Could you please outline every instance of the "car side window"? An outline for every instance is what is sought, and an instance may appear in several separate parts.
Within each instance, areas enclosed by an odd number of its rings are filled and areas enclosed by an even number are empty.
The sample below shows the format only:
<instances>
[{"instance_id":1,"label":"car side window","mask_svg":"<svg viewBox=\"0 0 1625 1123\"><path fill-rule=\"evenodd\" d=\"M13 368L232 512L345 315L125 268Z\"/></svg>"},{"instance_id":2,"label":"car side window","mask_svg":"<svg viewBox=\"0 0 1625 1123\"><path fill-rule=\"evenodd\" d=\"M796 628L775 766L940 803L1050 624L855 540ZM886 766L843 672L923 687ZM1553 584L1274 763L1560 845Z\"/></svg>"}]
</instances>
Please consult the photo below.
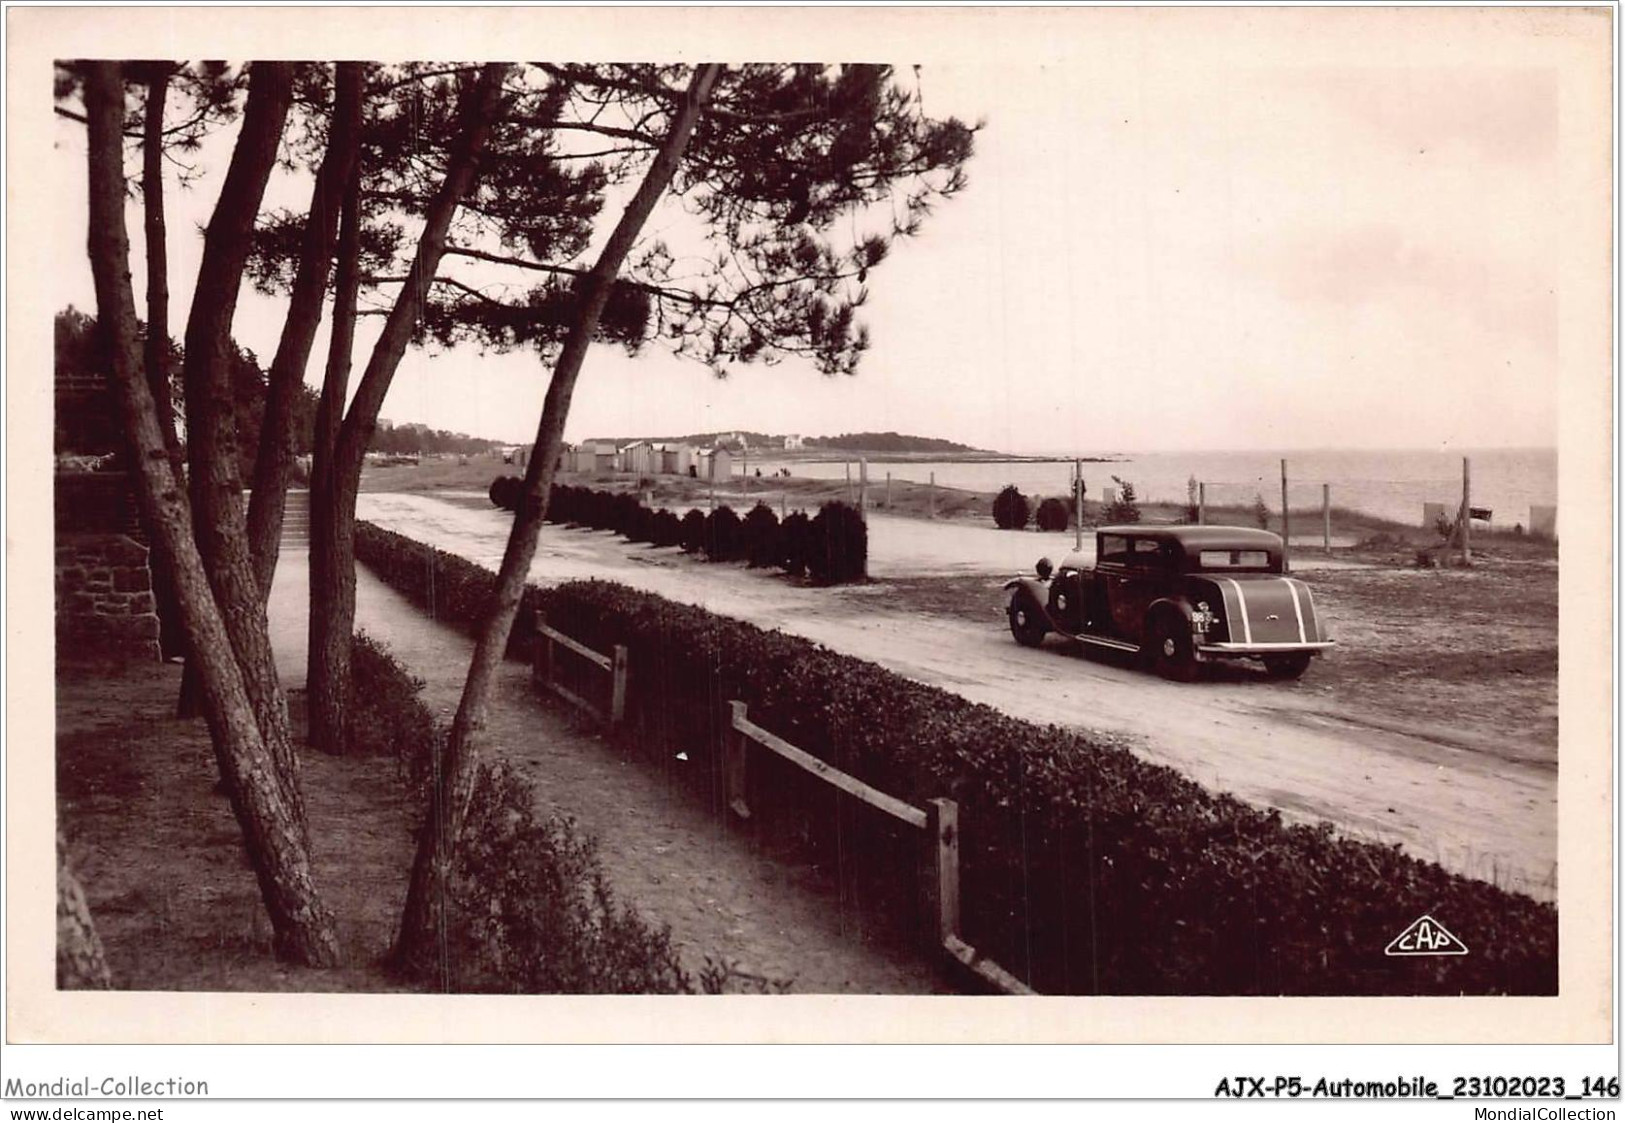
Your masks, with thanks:
<instances>
[{"instance_id":1,"label":"car side window","mask_svg":"<svg viewBox=\"0 0 1625 1123\"><path fill-rule=\"evenodd\" d=\"M1138 568L1149 568L1158 569L1167 567L1171 554L1167 543L1154 539L1136 539L1133 543L1133 564Z\"/></svg>"},{"instance_id":2,"label":"car side window","mask_svg":"<svg viewBox=\"0 0 1625 1123\"><path fill-rule=\"evenodd\" d=\"M1117 535L1102 535L1099 540L1097 564L1106 565L1127 565L1130 558L1129 541L1126 537Z\"/></svg>"}]
</instances>

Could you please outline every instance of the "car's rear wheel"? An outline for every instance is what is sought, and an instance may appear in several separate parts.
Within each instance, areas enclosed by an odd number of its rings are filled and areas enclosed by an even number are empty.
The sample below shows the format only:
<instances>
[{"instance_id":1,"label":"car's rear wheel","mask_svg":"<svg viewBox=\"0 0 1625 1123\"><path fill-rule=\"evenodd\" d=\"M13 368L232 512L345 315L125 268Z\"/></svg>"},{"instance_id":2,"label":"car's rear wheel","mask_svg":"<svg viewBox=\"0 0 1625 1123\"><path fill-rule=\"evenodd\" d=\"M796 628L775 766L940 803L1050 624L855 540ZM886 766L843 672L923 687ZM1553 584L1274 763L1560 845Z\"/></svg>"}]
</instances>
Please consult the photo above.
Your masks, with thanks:
<instances>
[{"instance_id":1,"label":"car's rear wheel","mask_svg":"<svg viewBox=\"0 0 1625 1123\"><path fill-rule=\"evenodd\" d=\"M1265 657L1264 661L1267 672L1272 678L1285 679L1296 679L1302 676L1308 668L1312 660L1311 653L1299 652L1290 654Z\"/></svg>"},{"instance_id":2,"label":"car's rear wheel","mask_svg":"<svg viewBox=\"0 0 1625 1123\"><path fill-rule=\"evenodd\" d=\"M1192 638L1188 627L1183 620L1169 615L1158 616L1152 625L1149 651L1151 664L1158 674L1171 681L1188 682L1194 680L1198 669Z\"/></svg>"},{"instance_id":3,"label":"car's rear wheel","mask_svg":"<svg viewBox=\"0 0 1625 1123\"><path fill-rule=\"evenodd\" d=\"M1048 629L1040 614L1029 604L1019 602L1011 605L1008 610L1010 629L1015 640L1023 646L1035 647L1040 645Z\"/></svg>"}]
</instances>

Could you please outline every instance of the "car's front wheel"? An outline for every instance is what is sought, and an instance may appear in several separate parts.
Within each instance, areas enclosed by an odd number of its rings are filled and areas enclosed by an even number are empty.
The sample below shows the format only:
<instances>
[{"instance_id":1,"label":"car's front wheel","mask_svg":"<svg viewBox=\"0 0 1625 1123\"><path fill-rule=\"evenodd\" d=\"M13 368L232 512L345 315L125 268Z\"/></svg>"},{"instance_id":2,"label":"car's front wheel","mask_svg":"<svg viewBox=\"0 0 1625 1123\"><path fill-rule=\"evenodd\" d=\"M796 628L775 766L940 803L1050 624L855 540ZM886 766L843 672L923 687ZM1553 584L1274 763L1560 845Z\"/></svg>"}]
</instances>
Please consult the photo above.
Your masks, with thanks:
<instances>
[{"instance_id":1,"label":"car's front wheel","mask_svg":"<svg viewBox=\"0 0 1625 1123\"><path fill-rule=\"evenodd\" d=\"M1290 654L1265 657L1264 661L1267 672L1272 678L1285 679L1296 679L1302 676L1308 668L1312 660L1311 653L1299 652Z\"/></svg>"},{"instance_id":2,"label":"car's front wheel","mask_svg":"<svg viewBox=\"0 0 1625 1123\"><path fill-rule=\"evenodd\" d=\"M1189 628L1183 620L1169 615L1157 618L1150 630L1150 663L1159 675L1172 681L1187 682L1194 680L1198 669L1193 643Z\"/></svg>"},{"instance_id":3,"label":"car's front wheel","mask_svg":"<svg viewBox=\"0 0 1625 1123\"><path fill-rule=\"evenodd\" d=\"M1008 610L1010 629L1015 640L1023 646L1035 647L1040 645L1048 629L1040 614L1028 604L1018 602L1011 605Z\"/></svg>"}]
</instances>

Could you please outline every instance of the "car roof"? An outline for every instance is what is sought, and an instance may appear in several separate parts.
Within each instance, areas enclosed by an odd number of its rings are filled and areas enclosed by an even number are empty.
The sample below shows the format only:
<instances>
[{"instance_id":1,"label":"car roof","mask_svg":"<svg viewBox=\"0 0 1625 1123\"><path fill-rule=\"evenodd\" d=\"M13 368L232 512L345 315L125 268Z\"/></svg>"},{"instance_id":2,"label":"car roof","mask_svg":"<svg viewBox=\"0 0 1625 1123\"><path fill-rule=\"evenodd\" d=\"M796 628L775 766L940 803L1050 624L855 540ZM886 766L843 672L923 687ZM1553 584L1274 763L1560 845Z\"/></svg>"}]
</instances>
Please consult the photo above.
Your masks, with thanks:
<instances>
[{"instance_id":1,"label":"car roof","mask_svg":"<svg viewBox=\"0 0 1625 1123\"><path fill-rule=\"evenodd\" d=\"M1142 538L1153 538L1177 542L1189 549L1218 548L1242 548L1280 550L1282 540L1274 533L1256 528L1212 525L1189 525L1147 526L1140 523L1097 527L1097 534L1131 535Z\"/></svg>"}]
</instances>

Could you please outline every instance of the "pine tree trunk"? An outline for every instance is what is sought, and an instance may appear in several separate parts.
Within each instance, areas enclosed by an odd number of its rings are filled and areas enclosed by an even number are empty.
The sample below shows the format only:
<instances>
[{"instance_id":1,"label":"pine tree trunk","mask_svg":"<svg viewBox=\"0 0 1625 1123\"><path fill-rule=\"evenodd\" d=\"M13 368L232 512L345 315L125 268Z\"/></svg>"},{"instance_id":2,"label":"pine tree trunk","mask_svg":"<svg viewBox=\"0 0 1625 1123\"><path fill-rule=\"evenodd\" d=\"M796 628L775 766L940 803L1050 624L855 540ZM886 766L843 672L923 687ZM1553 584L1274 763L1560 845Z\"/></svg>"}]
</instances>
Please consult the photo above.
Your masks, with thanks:
<instances>
[{"instance_id":1,"label":"pine tree trunk","mask_svg":"<svg viewBox=\"0 0 1625 1123\"><path fill-rule=\"evenodd\" d=\"M148 97L144 121L142 190L146 256L147 333L144 352L145 375L159 412L160 425L176 479L182 475L182 456L174 420L169 362L169 334L167 264L167 242L163 181L163 121L173 63L156 62L149 64ZM160 623L160 651L165 658L185 654L183 634L171 574L155 550L149 556L156 613Z\"/></svg>"},{"instance_id":2,"label":"pine tree trunk","mask_svg":"<svg viewBox=\"0 0 1625 1123\"><path fill-rule=\"evenodd\" d=\"M263 600L268 600L278 559L291 461L293 416L321 315L343 202L359 148L362 64L355 62L337 63L333 117L327 150L317 175L286 319L269 375L248 514L248 533L255 578Z\"/></svg>"},{"instance_id":3,"label":"pine tree trunk","mask_svg":"<svg viewBox=\"0 0 1625 1123\"><path fill-rule=\"evenodd\" d=\"M341 535L353 534L353 523L338 519L340 509L354 509L334 499L332 462L348 389L360 278L360 170L354 168L346 194L338 244L333 323L323 387L314 423L310 493L310 548L307 675L308 743L321 751L339 755L346 750L345 715L351 679L350 654L354 620L354 569L339 566L339 556L353 557L353 544L340 544Z\"/></svg>"},{"instance_id":4,"label":"pine tree trunk","mask_svg":"<svg viewBox=\"0 0 1625 1123\"><path fill-rule=\"evenodd\" d=\"M443 256L452 218L477 179L479 160L497 113L508 64L488 64L458 109L462 124L447 174L428 210L410 272L415 280L402 286L335 439L321 495L312 494L311 678L316 676L318 659L327 677L323 688L334 696L320 699L320 730L313 735L322 746L343 746L342 710L349 677L350 643L354 614L354 570L353 531L356 501L366 454L385 395L411 337L432 280Z\"/></svg>"},{"instance_id":5,"label":"pine tree trunk","mask_svg":"<svg viewBox=\"0 0 1625 1123\"><path fill-rule=\"evenodd\" d=\"M59 990L78 989L109 989L112 983L103 948L81 886L70 868L65 840L59 829L56 838L57 868L57 904L56 985Z\"/></svg>"},{"instance_id":6,"label":"pine tree trunk","mask_svg":"<svg viewBox=\"0 0 1625 1123\"><path fill-rule=\"evenodd\" d=\"M618 273L650 213L671 182L721 67L710 63L698 69L664 143L582 287L579 310L551 378L531 458L524 479L524 491L505 550L490 613L478 641L449 739L434 780L435 792L418 843L394 958L397 968L420 977L432 977L446 990L452 978L444 944L436 937L447 927L446 900L456 847L479 772L481 745L497 668L502 660L535 552L575 384Z\"/></svg>"},{"instance_id":7,"label":"pine tree trunk","mask_svg":"<svg viewBox=\"0 0 1625 1123\"><path fill-rule=\"evenodd\" d=\"M312 881L307 833L295 807L289 803L274 755L262 731L194 537L189 504L171 469L154 399L138 368L135 315L124 214L122 151L123 90L118 63L84 62L89 140L89 248L101 330L108 332L110 356L128 443L136 453L138 493L146 519L155 530L154 548L168 556L190 649L199 672L203 706L216 756L273 927L279 954L306 965L324 966L338 963L339 948L332 919Z\"/></svg>"},{"instance_id":8,"label":"pine tree trunk","mask_svg":"<svg viewBox=\"0 0 1625 1123\"><path fill-rule=\"evenodd\" d=\"M274 776L301 832L306 820L290 726L270 644L265 602L254 572L243 505L232 369L234 346L231 329L255 220L276 155L291 100L293 68L287 63L254 62L242 128L203 242L204 250L187 325L183 367L194 535L259 727L276 766ZM194 668L193 683L197 687L200 668Z\"/></svg>"}]
</instances>

